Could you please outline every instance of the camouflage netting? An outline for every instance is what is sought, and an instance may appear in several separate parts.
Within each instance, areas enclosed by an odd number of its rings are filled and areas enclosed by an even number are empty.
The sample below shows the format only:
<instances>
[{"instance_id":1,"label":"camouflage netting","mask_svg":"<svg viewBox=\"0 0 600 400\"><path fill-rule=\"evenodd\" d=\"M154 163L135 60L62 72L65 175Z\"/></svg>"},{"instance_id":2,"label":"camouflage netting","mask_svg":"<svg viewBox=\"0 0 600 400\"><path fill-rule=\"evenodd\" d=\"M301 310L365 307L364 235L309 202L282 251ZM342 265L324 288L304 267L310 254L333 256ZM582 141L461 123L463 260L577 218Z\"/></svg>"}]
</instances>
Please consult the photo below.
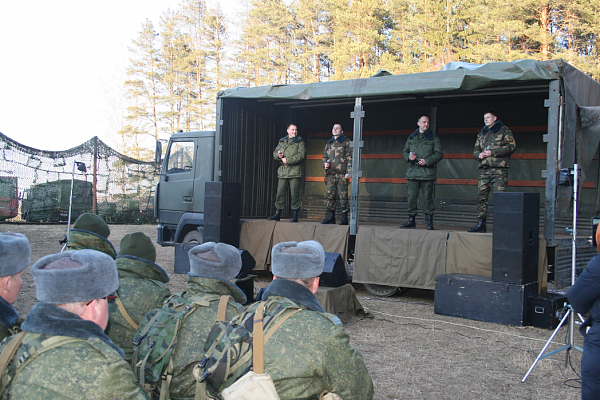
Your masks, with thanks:
<instances>
[{"instance_id":1,"label":"camouflage netting","mask_svg":"<svg viewBox=\"0 0 600 400\"><path fill-rule=\"evenodd\" d=\"M76 147L63 151L44 151L25 146L0 133L0 221L31 222L66 222L68 217L71 182L73 176L72 223L83 212L94 212L100 215L109 223L141 223L153 221L153 193L156 181L155 163L137 160L123 155L112 149L96 137Z\"/></svg>"}]
</instances>

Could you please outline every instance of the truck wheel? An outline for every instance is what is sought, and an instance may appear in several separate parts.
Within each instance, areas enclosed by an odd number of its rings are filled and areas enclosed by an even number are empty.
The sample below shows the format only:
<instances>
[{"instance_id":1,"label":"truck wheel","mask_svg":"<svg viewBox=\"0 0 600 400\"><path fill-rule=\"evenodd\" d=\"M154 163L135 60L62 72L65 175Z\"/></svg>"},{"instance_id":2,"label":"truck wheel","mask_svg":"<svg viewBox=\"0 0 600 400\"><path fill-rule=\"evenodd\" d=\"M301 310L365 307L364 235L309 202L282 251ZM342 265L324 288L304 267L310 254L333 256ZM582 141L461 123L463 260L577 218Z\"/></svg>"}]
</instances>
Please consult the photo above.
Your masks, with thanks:
<instances>
[{"instance_id":1,"label":"truck wheel","mask_svg":"<svg viewBox=\"0 0 600 400\"><path fill-rule=\"evenodd\" d=\"M373 284L363 284L364 287L370 294L381 297L389 297L397 293L397 291L401 295L407 292L409 288L389 286Z\"/></svg>"},{"instance_id":2,"label":"truck wheel","mask_svg":"<svg viewBox=\"0 0 600 400\"><path fill-rule=\"evenodd\" d=\"M203 242L203 236L201 232L197 230L194 230L189 232L184 236L183 243L195 243L202 244Z\"/></svg>"}]
</instances>

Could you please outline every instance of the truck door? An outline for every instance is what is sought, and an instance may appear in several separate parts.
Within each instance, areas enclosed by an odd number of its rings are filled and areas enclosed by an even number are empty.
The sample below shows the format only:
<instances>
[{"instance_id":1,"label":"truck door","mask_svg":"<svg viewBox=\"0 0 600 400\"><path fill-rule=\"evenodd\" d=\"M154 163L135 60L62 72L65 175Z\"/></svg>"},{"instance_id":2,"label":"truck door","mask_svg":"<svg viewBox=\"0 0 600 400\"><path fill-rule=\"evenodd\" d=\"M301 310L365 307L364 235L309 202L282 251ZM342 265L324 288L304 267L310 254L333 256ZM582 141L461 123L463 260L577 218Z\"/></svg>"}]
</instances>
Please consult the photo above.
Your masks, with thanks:
<instances>
[{"instance_id":1,"label":"truck door","mask_svg":"<svg viewBox=\"0 0 600 400\"><path fill-rule=\"evenodd\" d=\"M177 224L183 212L192 212L194 183L194 162L196 154L196 141L191 138L182 138L171 142L167 151L159 184L160 210L159 220L163 223L168 224Z\"/></svg>"}]
</instances>

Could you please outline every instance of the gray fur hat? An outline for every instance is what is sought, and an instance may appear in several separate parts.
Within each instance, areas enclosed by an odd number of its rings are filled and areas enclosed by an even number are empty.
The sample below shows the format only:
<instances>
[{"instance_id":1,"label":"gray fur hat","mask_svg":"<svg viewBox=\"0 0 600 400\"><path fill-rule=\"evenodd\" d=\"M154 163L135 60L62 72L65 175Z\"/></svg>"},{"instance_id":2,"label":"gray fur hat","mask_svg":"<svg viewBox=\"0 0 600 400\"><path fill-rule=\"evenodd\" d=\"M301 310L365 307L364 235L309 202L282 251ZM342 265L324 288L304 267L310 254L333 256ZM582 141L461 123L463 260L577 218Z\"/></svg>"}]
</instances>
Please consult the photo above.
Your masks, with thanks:
<instances>
[{"instance_id":1,"label":"gray fur hat","mask_svg":"<svg viewBox=\"0 0 600 400\"><path fill-rule=\"evenodd\" d=\"M117 290L119 286L118 274L115 260L107 254L94 250L85 249L69 251L46 256L37 261L32 267L32 272L36 288L36 299L42 302L54 304L74 303L88 301L105 297Z\"/></svg>"},{"instance_id":2,"label":"gray fur hat","mask_svg":"<svg viewBox=\"0 0 600 400\"><path fill-rule=\"evenodd\" d=\"M31 251L29 242L26 236L19 233L7 232L3 234L0 232L0 276L3 277L15 275L26 269L30 262L30 257Z\"/></svg>"},{"instance_id":3,"label":"gray fur hat","mask_svg":"<svg viewBox=\"0 0 600 400\"><path fill-rule=\"evenodd\" d=\"M323 247L320 243L311 240L298 243L293 241L279 243L273 246L271 257L271 267L273 275L280 278L297 279L303 279L317 277L321 275L324 267L325 255Z\"/></svg>"},{"instance_id":4,"label":"gray fur hat","mask_svg":"<svg viewBox=\"0 0 600 400\"><path fill-rule=\"evenodd\" d=\"M191 249L188 254L190 262L190 276L201 276L226 280L231 280L239 274L242 264L241 257L239 251L236 247L223 243L206 242Z\"/></svg>"}]
</instances>

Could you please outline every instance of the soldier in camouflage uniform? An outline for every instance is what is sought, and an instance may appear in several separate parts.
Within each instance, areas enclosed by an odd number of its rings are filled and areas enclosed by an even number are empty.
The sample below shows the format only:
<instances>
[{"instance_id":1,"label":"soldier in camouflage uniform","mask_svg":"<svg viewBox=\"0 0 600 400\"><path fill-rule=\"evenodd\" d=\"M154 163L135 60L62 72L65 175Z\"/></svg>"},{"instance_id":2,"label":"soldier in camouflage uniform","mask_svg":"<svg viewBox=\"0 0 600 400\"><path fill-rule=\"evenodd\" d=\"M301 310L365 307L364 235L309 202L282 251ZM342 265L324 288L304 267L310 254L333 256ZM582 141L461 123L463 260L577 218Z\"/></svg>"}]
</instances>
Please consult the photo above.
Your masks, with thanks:
<instances>
[{"instance_id":1,"label":"soldier in camouflage uniform","mask_svg":"<svg viewBox=\"0 0 600 400\"><path fill-rule=\"evenodd\" d=\"M76 221L71 229L67 246L68 250L75 250L88 249L100 251L111 256L114 259L118 255L112 244L108 239L110 233L110 229L103 219L97 215L89 213L83 213Z\"/></svg>"},{"instance_id":2,"label":"soldier in camouflage uniform","mask_svg":"<svg viewBox=\"0 0 600 400\"><path fill-rule=\"evenodd\" d=\"M508 172L510 156L515 151L516 145L513 135L509 128L497 119L495 112L489 111L484 114L484 127L477 137L473 153L475 159L479 161L478 196L478 223L473 227L468 229L468 232L486 232L486 220L489 194L492 188L497 192L505 192L508 179Z\"/></svg>"},{"instance_id":3,"label":"soldier in camouflage uniform","mask_svg":"<svg viewBox=\"0 0 600 400\"><path fill-rule=\"evenodd\" d=\"M320 223L324 224L335 224L336 196L339 191L342 215L340 225L348 225L348 214L349 210L348 193L349 172L351 172L352 164L352 150L350 146L350 140L343 134L343 130L341 124L335 124L332 129L333 136L326 144L323 156L323 165L327 178L327 193L326 197L327 201L328 217Z\"/></svg>"},{"instance_id":4,"label":"soldier in camouflage uniform","mask_svg":"<svg viewBox=\"0 0 600 400\"><path fill-rule=\"evenodd\" d=\"M228 321L243 311L242 304L246 303L246 295L230 281L238 275L242 265L240 253L235 247L224 243L207 242L191 249L189 253L190 269L186 291L182 297L187 298L199 295L227 295L233 297L228 302L225 321ZM209 307L199 307L185 319L177 345L172 355L174 370L169 392L172 399L193 399L196 387L196 381L192 373L193 367L204 357L204 342L217 318L217 314L219 301L212 301Z\"/></svg>"},{"instance_id":5,"label":"soldier in camouflage uniform","mask_svg":"<svg viewBox=\"0 0 600 400\"><path fill-rule=\"evenodd\" d=\"M406 174L407 182L408 214L409 218L407 222L401 225L400 228L412 228L416 227L415 217L417 213L417 200L420 189L423 191L424 201L424 210L427 220L427 230L434 230L433 217L435 209L434 202L434 192L436 176L436 165L443 157L443 150L438 136L429 129L430 124L428 116L423 115L417 120L418 129L410 135L403 149L403 158L409 165Z\"/></svg>"},{"instance_id":6,"label":"soldier in camouflage uniform","mask_svg":"<svg viewBox=\"0 0 600 400\"><path fill-rule=\"evenodd\" d=\"M344 400L369 400L373 398L373 384L359 351L349 344L349 337L345 332L338 317L324 312L315 295L319 284L319 277L323 271L325 255L323 248L318 242L312 241L298 242L286 242L275 245L272 250L272 270L274 279L262 296L262 300L277 301L265 311L265 319L282 305L302 309L284 321L265 345L264 352L264 371L271 376L280 400L305 399L318 399L320 394L327 392L336 394ZM249 307L246 312L255 313L259 303ZM276 324L282 313L270 323Z\"/></svg>"},{"instance_id":7,"label":"soldier in camouflage uniform","mask_svg":"<svg viewBox=\"0 0 600 400\"><path fill-rule=\"evenodd\" d=\"M0 341L9 336L19 331L22 320L13 305L16 301L22 286L22 275L29 264L31 251L28 239L24 235L17 233L7 232L3 234L0 232Z\"/></svg>"},{"instance_id":8,"label":"soldier in camouflage uniform","mask_svg":"<svg viewBox=\"0 0 600 400\"><path fill-rule=\"evenodd\" d=\"M165 283L169 282L168 274L161 267L154 263L156 259L156 250L150 238L140 231L124 235L120 243L119 254L116 259L119 279L119 288L116 293L116 301L110 304L109 308L110 314L106 333L116 345L124 351L126 361L131 362L133 354L133 341L137 326L143 317L154 308L161 307L163 303L171 294Z\"/></svg>"},{"instance_id":9,"label":"soldier in camouflage uniform","mask_svg":"<svg viewBox=\"0 0 600 400\"><path fill-rule=\"evenodd\" d=\"M147 399L146 394L136 385L132 371L123 358L123 353L104 332L108 321L108 296L118 288L117 270L114 259L107 255L94 250L83 249L46 256L37 261L32 268L38 302L29 313L22 325L23 332L13 336L3 343L2 350L16 340L22 340L8 366L3 372L2 381L11 376L9 384L2 394L2 399L63 399L102 400L117 399L140 400Z\"/></svg>"},{"instance_id":10,"label":"soldier in camouflage uniform","mask_svg":"<svg viewBox=\"0 0 600 400\"><path fill-rule=\"evenodd\" d=\"M281 217L281 213L285 205L285 197L288 184L290 188L292 216L290 222L298 222L298 215L301 203L299 194L300 180L302 176L302 163L306 156L305 144L301 137L297 136L297 128L295 124L290 124L287 129L288 136L282 137L273 153L274 159L282 163L278 170L278 184L275 205L276 213L267 219L272 220L279 221Z\"/></svg>"}]
</instances>

